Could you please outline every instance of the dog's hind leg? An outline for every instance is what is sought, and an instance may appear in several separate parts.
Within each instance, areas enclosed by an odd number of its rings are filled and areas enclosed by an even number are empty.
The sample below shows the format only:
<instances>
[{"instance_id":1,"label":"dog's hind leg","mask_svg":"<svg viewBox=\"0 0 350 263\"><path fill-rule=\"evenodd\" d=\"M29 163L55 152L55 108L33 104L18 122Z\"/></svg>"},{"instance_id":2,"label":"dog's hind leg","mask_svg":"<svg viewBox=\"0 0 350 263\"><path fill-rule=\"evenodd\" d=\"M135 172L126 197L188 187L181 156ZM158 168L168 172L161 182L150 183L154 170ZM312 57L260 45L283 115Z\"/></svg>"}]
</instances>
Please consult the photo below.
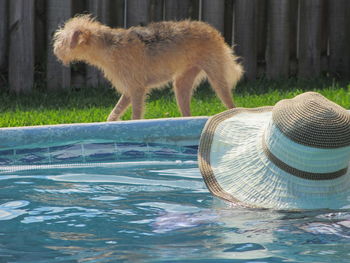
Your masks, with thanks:
<instances>
[{"instance_id":1,"label":"dog's hind leg","mask_svg":"<svg viewBox=\"0 0 350 263\"><path fill-rule=\"evenodd\" d=\"M191 116L190 105L193 87L195 80L201 70L197 67L193 67L186 70L186 71L179 75L175 77L174 82L174 87L177 103L179 108L182 115L183 116Z\"/></svg>"},{"instance_id":2,"label":"dog's hind leg","mask_svg":"<svg viewBox=\"0 0 350 263\"><path fill-rule=\"evenodd\" d=\"M234 83L230 83L225 77L224 70L220 70L209 68L205 69L204 70L207 75L208 79L208 80L211 86L219 98L225 106L229 109L234 108L235 106L233 102L231 91L233 87Z\"/></svg>"},{"instance_id":3,"label":"dog's hind leg","mask_svg":"<svg viewBox=\"0 0 350 263\"><path fill-rule=\"evenodd\" d=\"M111 112L107 119L107 121L115 121L119 120L119 118L127 108L130 105L131 101L129 97L125 95L122 95L121 97L114 108Z\"/></svg>"},{"instance_id":4,"label":"dog's hind leg","mask_svg":"<svg viewBox=\"0 0 350 263\"><path fill-rule=\"evenodd\" d=\"M209 77L209 74L208 76L208 80L214 90L219 98L225 106L229 109L234 108L235 106L233 102L231 90L232 88L223 80L221 80L217 78Z\"/></svg>"}]
</instances>

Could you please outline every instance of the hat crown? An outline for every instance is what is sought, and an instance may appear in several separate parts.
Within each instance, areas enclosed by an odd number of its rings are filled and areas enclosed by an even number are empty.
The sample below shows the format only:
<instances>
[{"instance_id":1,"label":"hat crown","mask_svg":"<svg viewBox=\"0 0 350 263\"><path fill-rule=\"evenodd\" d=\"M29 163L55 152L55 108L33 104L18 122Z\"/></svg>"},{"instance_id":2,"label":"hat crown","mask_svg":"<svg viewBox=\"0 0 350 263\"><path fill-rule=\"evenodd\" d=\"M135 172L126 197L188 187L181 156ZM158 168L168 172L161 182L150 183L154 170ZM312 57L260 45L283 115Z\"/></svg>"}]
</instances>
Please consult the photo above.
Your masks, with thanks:
<instances>
[{"instance_id":1,"label":"hat crown","mask_svg":"<svg viewBox=\"0 0 350 263\"><path fill-rule=\"evenodd\" d=\"M350 145L350 114L343 108L327 99L318 93L312 92L307 92L292 99L282 100L276 104L272 111L272 119L274 124L279 128L281 132L295 142L308 146L320 148L336 148L348 146Z\"/></svg>"}]
</instances>

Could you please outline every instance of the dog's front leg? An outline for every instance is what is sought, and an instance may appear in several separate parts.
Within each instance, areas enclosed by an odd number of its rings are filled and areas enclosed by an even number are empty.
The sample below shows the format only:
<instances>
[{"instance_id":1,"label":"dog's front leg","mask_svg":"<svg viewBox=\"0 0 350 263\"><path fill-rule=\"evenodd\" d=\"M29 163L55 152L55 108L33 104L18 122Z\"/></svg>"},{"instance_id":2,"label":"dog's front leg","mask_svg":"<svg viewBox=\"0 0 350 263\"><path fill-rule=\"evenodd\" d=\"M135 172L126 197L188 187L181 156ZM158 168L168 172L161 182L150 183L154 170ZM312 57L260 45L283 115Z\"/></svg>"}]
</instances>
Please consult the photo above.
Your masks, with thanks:
<instances>
[{"instance_id":1,"label":"dog's front leg","mask_svg":"<svg viewBox=\"0 0 350 263\"><path fill-rule=\"evenodd\" d=\"M127 96L123 94L114 108L111 112L107 119L107 121L115 121L119 120L119 118L127 108L130 104L131 102L130 97Z\"/></svg>"},{"instance_id":2,"label":"dog's front leg","mask_svg":"<svg viewBox=\"0 0 350 263\"><path fill-rule=\"evenodd\" d=\"M132 113L132 119L134 120L138 119L142 119L143 115L144 104L145 96L145 91L141 89L136 89L138 90L134 90L131 95Z\"/></svg>"}]
</instances>

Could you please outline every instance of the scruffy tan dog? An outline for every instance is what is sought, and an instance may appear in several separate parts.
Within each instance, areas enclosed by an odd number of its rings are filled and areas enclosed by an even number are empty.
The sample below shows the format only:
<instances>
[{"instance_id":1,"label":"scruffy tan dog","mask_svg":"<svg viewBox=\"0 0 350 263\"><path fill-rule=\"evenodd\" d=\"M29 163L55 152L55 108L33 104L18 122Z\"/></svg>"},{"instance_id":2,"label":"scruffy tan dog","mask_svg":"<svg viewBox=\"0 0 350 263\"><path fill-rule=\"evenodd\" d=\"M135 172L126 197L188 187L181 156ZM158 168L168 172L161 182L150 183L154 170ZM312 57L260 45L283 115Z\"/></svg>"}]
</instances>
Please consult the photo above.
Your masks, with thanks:
<instances>
[{"instance_id":1,"label":"scruffy tan dog","mask_svg":"<svg viewBox=\"0 0 350 263\"><path fill-rule=\"evenodd\" d=\"M108 121L118 120L121 115L131 103L133 110L132 119L142 119L145 96L150 89L159 87L173 80L177 102L183 116L190 116L190 102L193 89L203 77L207 76L210 84L218 96L227 108L233 108L231 90L241 77L243 71L241 65L236 62L236 58L232 50L225 42L223 38L217 30L205 23L196 21L164 22L153 23L145 27L132 27L128 29L113 29L98 22L89 15L80 15L67 21L63 27L57 30L54 36L54 54L66 65L72 61L84 61L101 69L107 78L122 95L120 99L108 117Z\"/></svg>"}]
</instances>

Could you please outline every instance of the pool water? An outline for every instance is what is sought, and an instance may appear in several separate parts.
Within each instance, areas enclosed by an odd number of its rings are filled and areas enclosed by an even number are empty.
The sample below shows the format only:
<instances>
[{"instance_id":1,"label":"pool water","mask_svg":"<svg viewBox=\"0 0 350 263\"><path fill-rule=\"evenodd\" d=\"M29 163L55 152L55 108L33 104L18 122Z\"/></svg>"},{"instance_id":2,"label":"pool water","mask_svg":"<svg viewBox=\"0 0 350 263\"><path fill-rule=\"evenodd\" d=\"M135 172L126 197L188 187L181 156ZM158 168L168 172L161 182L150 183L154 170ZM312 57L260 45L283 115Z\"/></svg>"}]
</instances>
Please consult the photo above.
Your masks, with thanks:
<instances>
[{"instance_id":1,"label":"pool water","mask_svg":"<svg viewBox=\"0 0 350 263\"><path fill-rule=\"evenodd\" d=\"M350 262L350 210L340 211L285 212L271 210L239 208L214 198L208 191L201 177L196 159L199 137L208 117L152 120L10 128L0 129L0 262L26 262L40 263L63 262L245 262Z\"/></svg>"},{"instance_id":2,"label":"pool water","mask_svg":"<svg viewBox=\"0 0 350 263\"><path fill-rule=\"evenodd\" d=\"M201 177L195 158L189 159L168 158L163 160L124 160L120 162L88 163L43 166L29 169L24 164L10 170L0 170L0 262L190 262L350 262L350 211L283 212L232 207L228 204L213 198L207 189Z\"/></svg>"}]
</instances>

